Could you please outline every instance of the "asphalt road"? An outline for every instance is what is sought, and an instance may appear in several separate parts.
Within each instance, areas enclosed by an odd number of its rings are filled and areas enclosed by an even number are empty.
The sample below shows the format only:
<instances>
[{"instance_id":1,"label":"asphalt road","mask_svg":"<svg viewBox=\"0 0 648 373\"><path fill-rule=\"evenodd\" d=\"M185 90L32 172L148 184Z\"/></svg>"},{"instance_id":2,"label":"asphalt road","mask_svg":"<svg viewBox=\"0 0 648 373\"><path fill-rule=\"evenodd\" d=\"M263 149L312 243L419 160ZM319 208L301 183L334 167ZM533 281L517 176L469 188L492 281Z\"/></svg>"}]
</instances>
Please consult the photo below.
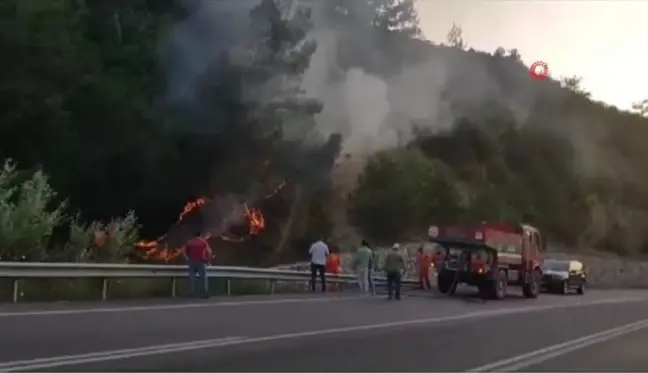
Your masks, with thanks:
<instances>
[{"instance_id":1,"label":"asphalt road","mask_svg":"<svg viewBox=\"0 0 648 373\"><path fill-rule=\"evenodd\" d=\"M29 371L385 371L631 371L648 370L648 356L637 346L645 346L648 341L648 291L591 291L584 296L559 296L543 295L535 300L513 298L502 301L483 302L473 297L409 296L398 302L378 297L347 296L339 294L286 297L249 297L226 300L110 303L106 304L57 304L0 306L0 371L24 370Z\"/></svg>"},{"instance_id":2,"label":"asphalt road","mask_svg":"<svg viewBox=\"0 0 648 373\"><path fill-rule=\"evenodd\" d=\"M648 346L648 330L642 330L628 334L621 338L617 338L604 342L537 364L527 367L520 371L533 372L579 371L600 372L644 372L648 371L648 355L646 352L646 346Z\"/></svg>"}]
</instances>

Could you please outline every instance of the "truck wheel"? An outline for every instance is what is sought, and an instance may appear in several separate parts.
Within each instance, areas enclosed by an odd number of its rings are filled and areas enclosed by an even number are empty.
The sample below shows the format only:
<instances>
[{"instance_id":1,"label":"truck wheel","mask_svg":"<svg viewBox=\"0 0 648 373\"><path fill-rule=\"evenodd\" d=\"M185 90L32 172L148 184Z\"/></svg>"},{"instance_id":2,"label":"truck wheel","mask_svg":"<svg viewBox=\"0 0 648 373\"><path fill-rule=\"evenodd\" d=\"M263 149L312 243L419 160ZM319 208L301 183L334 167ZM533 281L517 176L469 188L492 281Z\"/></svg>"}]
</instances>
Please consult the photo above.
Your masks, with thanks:
<instances>
[{"instance_id":1,"label":"truck wheel","mask_svg":"<svg viewBox=\"0 0 648 373\"><path fill-rule=\"evenodd\" d=\"M482 281L478 286L478 291L480 298L485 299L489 299L494 298L492 292L493 287L492 286L492 282L490 281Z\"/></svg>"},{"instance_id":2,"label":"truck wheel","mask_svg":"<svg viewBox=\"0 0 648 373\"><path fill-rule=\"evenodd\" d=\"M507 288L508 278L507 274L505 270L500 270L495 278L492 282L492 294L494 299L499 300L504 299L507 295Z\"/></svg>"},{"instance_id":3,"label":"truck wheel","mask_svg":"<svg viewBox=\"0 0 648 373\"><path fill-rule=\"evenodd\" d=\"M451 295L455 293L457 283L454 280L455 275L450 272L442 271L437 274L437 287L440 292L446 295Z\"/></svg>"},{"instance_id":4,"label":"truck wheel","mask_svg":"<svg viewBox=\"0 0 648 373\"><path fill-rule=\"evenodd\" d=\"M582 295L586 294L585 293L585 284L581 284L577 289L577 294Z\"/></svg>"},{"instance_id":5,"label":"truck wheel","mask_svg":"<svg viewBox=\"0 0 648 373\"><path fill-rule=\"evenodd\" d=\"M539 287L541 276L540 272L538 270L534 270L531 276L531 280L523 285L523 295L527 298L537 298L539 295Z\"/></svg>"}]
</instances>

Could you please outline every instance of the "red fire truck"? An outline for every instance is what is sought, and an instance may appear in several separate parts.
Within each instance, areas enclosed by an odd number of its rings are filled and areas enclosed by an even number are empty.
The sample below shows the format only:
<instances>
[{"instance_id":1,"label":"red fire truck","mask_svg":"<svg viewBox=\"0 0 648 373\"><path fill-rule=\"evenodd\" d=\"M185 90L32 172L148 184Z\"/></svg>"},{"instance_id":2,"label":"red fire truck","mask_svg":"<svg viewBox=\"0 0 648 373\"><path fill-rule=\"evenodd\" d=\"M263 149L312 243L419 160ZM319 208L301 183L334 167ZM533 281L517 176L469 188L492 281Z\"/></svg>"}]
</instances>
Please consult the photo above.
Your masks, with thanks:
<instances>
[{"instance_id":1,"label":"red fire truck","mask_svg":"<svg viewBox=\"0 0 648 373\"><path fill-rule=\"evenodd\" d=\"M458 284L463 283L477 287L481 297L489 299L501 299L506 297L508 286L521 286L524 297L533 298L538 297L542 274L540 269L545 242L538 229L526 224L512 225L505 223L484 223L474 227L456 226L431 226L428 231L429 239L440 247L435 256L435 266L437 270L437 285L440 292L449 295L453 295Z\"/></svg>"}]
</instances>

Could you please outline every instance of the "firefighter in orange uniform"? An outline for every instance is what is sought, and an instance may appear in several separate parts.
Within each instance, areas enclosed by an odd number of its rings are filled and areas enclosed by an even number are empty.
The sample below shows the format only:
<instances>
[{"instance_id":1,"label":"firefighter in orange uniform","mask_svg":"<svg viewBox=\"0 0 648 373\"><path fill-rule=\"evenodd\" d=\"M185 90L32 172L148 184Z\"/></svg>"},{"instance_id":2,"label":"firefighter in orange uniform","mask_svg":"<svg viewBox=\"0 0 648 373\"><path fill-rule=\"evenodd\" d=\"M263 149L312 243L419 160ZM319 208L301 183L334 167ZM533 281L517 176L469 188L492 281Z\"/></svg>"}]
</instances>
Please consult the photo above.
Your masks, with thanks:
<instances>
[{"instance_id":1,"label":"firefighter in orange uniform","mask_svg":"<svg viewBox=\"0 0 648 373\"><path fill-rule=\"evenodd\" d=\"M432 288L429 277L430 273L430 269L432 262L432 256L425 253L422 245L418 250L416 259L418 267L418 279L421 289L425 290L429 290Z\"/></svg>"},{"instance_id":2,"label":"firefighter in orange uniform","mask_svg":"<svg viewBox=\"0 0 648 373\"><path fill-rule=\"evenodd\" d=\"M331 253L327 258L327 272L337 276L341 275L342 269L341 264L340 255L337 249L332 248ZM341 283L336 283L331 287L339 292L341 289Z\"/></svg>"}]
</instances>

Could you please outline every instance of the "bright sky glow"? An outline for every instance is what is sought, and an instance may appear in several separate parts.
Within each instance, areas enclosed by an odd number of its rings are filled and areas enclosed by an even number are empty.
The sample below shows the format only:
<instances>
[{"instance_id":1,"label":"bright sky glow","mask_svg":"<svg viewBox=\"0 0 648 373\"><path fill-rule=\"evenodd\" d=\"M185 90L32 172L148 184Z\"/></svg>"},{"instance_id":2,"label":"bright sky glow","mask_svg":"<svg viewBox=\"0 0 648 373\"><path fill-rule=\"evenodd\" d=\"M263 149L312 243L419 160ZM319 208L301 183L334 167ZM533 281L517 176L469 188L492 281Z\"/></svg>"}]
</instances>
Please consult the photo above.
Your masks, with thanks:
<instances>
[{"instance_id":1,"label":"bright sky glow","mask_svg":"<svg viewBox=\"0 0 648 373\"><path fill-rule=\"evenodd\" d=\"M626 109L634 102L648 97L648 74L643 71L648 69L648 1L634 0L537 0L533 1L507 0L418 0L417 4L424 36L434 42L443 42L454 21L463 29L463 37L470 47L491 52L500 46L507 49L517 48L527 66L539 59L547 63L553 77L577 75L583 77L582 88L591 92L593 98Z\"/></svg>"}]
</instances>

